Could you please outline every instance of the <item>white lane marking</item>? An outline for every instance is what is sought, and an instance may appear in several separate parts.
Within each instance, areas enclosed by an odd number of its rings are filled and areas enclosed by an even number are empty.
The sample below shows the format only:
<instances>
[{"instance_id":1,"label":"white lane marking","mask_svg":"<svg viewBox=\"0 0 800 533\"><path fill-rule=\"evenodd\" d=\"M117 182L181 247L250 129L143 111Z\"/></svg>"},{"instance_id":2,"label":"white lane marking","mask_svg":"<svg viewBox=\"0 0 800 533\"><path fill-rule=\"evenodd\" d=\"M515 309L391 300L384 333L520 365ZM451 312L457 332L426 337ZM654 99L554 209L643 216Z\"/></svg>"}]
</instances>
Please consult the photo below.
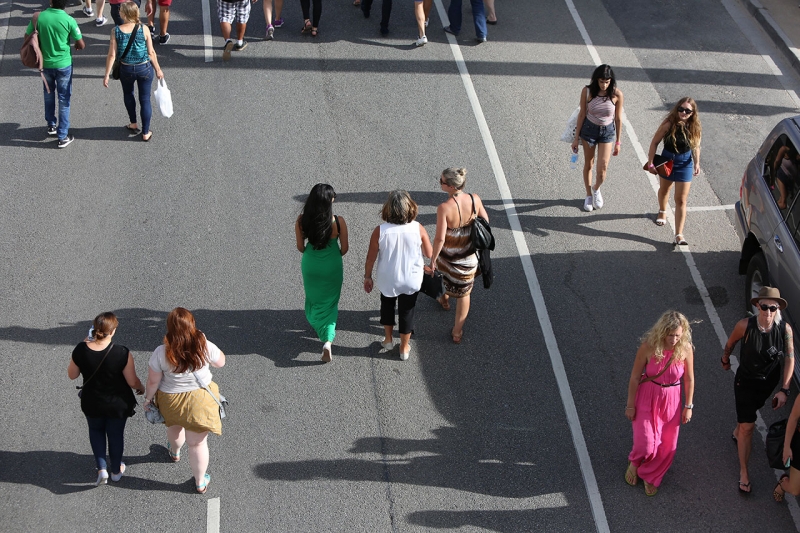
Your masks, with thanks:
<instances>
[{"instance_id":1,"label":"white lane marking","mask_svg":"<svg viewBox=\"0 0 800 533\"><path fill-rule=\"evenodd\" d=\"M207 533L219 533L220 529L220 500L219 496L214 498L209 498L207 502Z\"/></svg>"},{"instance_id":2,"label":"white lane marking","mask_svg":"<svg viewBox=\"0 0 800 533\"><path fill-rule=\"evenodd\" d=\"M579 462L597 531L603 533L610 531L599 490L562 359L540 286L509 187L491 134L458 44L453 35L446 35L481 134L490 162L523 268L545 341ZM449 25L449 20L440 0L435 1L440 18L445 25Z\"/></svg>"},{"instance_id":3,"label":"white lane marking","mask_svg":"<svg viewBox=\"0 0 800 533\"><path fill-rule=\"evenodd\" d=\"M753 20L752 16L744 7L734 0L721 0L728 13L764 60L772 73L776 76L794 103L796 108L800 108L800 99L796 91L797 86L788 75L784 75L784 72L793 73L793 69L780 57L776 62L771 55L775 49L773 44L766 39L762 30ZM800 515L797 516L796 523L800 530Z\"/></svg>"},{"instance_id":4,"label":"white lane marking","mask_svg":"<svg viewBox=\"0 0 800 533\"><path fill-rule=\"evenodd\" d=\"M687 247L679 247L683 255L721 345L723 349L727 341L727 336L716 311L691 253ZM768 65L776 66L769 55L769 50L761 43L757 43L753 32L746 28L745 20L736 13L729 0L721 0L729 13L740 28L763 57L769 58ZM572 0L565 0L570 11L591 55L597 67L602 63L588 35ZM643 166L646 162L647 158L635 132L627 117L623 115L623 120L628 135L633 143L635 151ZM800 533L800 509L795 498L785 498L796 528ZM781 74L777 76L789 95L796 104L800 103L796 93L790 86L786 76ZM764 441L766 440L767 428L759 412L756 425ZM651 173L645 172L656 195L659 187L658 181ZM732 373L738 368L738 360L733 354L730 358ZM674 221L671 208L666 215L671 228L675 229ZM782 472L775 470L776 479Z\"/></svg>"},{"instance_id":5,"label":"white lane marking","mask_svg":"<svg viewBox=\"0 0 800 533\"><path fill-rule=\"evenodd\" d=\"M201 3L202 7L204 42L204 46L205 62L213 62L213 42L211 32L210 9L209 0L202 0Z\"/></svg>"},{"instance_id":6,"label":"white lane marking","mask_svg":"<svg viewBox=\"0 0 800 533\"><path fill-rule=\"evenodd\" d=\"M686 211L708 211L727 210L731 210L735 208L735 204L726 204L728 205L708 206L687 206Z\"/></svg>"}]
</instances>

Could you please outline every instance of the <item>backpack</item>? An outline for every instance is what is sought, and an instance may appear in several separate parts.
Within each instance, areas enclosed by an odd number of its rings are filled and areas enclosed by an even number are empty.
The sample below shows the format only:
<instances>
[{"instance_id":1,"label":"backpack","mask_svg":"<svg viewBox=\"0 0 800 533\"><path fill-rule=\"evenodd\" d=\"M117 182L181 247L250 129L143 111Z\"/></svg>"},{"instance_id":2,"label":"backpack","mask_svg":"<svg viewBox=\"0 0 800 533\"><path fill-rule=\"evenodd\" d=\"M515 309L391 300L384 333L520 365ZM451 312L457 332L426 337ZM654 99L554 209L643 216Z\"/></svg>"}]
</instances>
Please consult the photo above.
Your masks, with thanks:
<instances>
[{"instance_id":1,"label":"backpack","mask_svg":"<svg viewBox=\"0 0 800 533\"><path fill-rule=\"evenodd\" d=\"M20 57L24 66L38 69L48 93L50 92L48 84L43 74L43 58L39 43L38 20L40 12L34 14L32 21L33 25L33 33L26 35L20 50Z\"/></svg>"}]
</instances>

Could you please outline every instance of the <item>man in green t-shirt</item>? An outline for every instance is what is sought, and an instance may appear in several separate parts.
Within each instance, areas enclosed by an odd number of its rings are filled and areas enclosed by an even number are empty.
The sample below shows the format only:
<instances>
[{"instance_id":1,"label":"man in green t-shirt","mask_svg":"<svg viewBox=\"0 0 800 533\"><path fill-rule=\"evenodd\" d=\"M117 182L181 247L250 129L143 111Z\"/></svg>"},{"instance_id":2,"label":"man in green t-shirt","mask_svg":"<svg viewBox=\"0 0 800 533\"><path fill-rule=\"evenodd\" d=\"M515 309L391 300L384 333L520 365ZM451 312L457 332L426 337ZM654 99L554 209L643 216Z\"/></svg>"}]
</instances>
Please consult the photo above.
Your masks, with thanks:
<instances>
[{"instance_id":1,"label":"man in green t-shirt","mask_svg":"<svg viewBox=\"0 0 800 533\"><path fill-rule=\"evenodd\" d=\"M86 47L80 30L74 18L65 12L66 0L50 0L50 7L39 14L37 25L39 36L39 43L43 60L43 73L48 85L43 84L45 114L48 135L58 135L58 148L65 148L75 139L69 135L69 124L70 102L72 87L72 61L70 39L74 40L76 51ZM32 34L34 30L32 20L27 27L26 34ZM55 111L57 93L58 99L58 118Z\"/></svg>"}]
</instances>

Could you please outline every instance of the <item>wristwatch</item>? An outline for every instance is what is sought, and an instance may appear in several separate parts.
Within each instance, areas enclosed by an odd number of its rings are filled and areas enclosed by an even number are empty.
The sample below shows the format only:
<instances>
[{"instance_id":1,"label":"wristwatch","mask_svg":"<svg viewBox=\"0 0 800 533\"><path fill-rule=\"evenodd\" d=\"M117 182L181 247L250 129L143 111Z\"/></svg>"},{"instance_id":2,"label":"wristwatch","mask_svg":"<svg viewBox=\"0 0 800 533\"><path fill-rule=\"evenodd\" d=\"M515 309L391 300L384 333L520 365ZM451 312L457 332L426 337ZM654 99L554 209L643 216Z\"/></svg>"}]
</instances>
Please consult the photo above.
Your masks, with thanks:
<instances>
[{"instance_id":1,"label":"wristwatch","mask_svg":"<svg viewBox=\"0 0 800 533\"><path fill-rule=\"evenodd\" d=\"M790 390L787 388L781 388L779 392L783 392L787 397L790 395Z\"/></svg>"}]
</instances>

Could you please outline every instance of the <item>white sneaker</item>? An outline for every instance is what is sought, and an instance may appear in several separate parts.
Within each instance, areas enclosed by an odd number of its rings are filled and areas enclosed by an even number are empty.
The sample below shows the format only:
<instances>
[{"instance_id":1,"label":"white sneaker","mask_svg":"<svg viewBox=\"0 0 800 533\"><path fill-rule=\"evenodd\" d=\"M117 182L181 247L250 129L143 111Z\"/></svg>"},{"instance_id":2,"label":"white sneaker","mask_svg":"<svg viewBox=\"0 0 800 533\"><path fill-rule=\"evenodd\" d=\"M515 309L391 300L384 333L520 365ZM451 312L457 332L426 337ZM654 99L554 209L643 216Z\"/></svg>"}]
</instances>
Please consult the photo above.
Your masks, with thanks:
<instances>
[{"instance_id":1,"label":"white sneaker","mask_svg":"<svg viewBox=\"0 0 800 533\"><path fill-rule=\"evenodd\" d=\"M102 470L98 470L98 475L96 483L97 486L107 484L107 483L109 476L107 470L103 469Z\"/></svg>"},{"instance_id":2,"label":"white sneaker","mask_svg":"<svg viewBox=\"0 0 800 533\"><path fill-rule=\"evenodd\" d=\"M405 361L408 360L410 353L410 351L405 353L400 353L400 359L401 361Z\"/></svg>"},{"instance_id":3,"label":"white sneaker","mask_svg":"<svg viewBox=\"0 0 800 533\"><path fill-rule=\"evenodd\" d=\"M592 189L592 202L594 209L598 210L602 208L604 204L603 198L601 192L598 190Z\"/></svg>"},{"instance_id":4,"label":"white sneaker","mask_svg":"<svg viewBox=\"0 0 800 533\"><path fill-rule=\"evenodd\" d=\"M110 479L114 482L119 482L125 472L126 468L126 466L124 462L123 461L120 465L120 472L117 474L112 474Z\"/></svg>"},{"instance_id":5,"label":"white sneaker","mask_svg":"<svg viewBox=\"0 0 800 533\"><path fill-rule=\"evenodd\" d=\"M418 47L423 46L428 43L427 37L424 35L417 40L416 40L414 44Z\"/></svg>"},{"instance_id":6,"label":"white sneaker","mask_svg":"<svg viewBox=\"0 0 800 533\"><path fill-rule=\"evenodd\" d=\"M393 348L393 341L388 341L390 342L382 342L381 344L382 348L386 351L391 351Z\"/></svg>"},{"instance_id":7,"label":"white sneaker","mask_svg":"<svg viewBox=\"0 0 800 533\"><path fill-rule=\"evenodd\" d=\"M585 199L583 207L584 211L590 212L594 210L593 203L593 196L587 196Z\"/></svg>"}]
</instances>

